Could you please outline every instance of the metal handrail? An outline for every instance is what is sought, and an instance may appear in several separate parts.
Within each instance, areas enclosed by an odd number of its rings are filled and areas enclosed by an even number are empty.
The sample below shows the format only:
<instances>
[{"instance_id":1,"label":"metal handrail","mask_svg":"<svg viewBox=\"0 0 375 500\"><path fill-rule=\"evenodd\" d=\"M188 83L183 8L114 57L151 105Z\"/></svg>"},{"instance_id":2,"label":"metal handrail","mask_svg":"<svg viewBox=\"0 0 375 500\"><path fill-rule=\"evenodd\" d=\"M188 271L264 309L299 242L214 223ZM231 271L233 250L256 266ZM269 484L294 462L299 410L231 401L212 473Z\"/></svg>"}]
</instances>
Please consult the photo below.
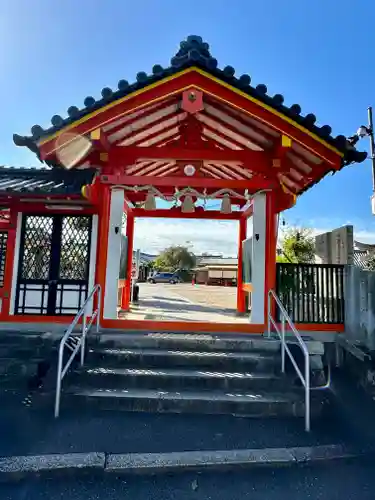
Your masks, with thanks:
<instances>
[{"instance_id":1,"label":"metal handrail","mask_svg":"<svg viewBox=\"0 0 375 500\"><path fill-rule=\"evenodd\" d=\"M285 373L285 352L287 352L292 363L305 389L305 430L310 431L311 426L310 403L310 393L311 389L310 384L310 358L308 348L280 300L272 288L268 293L268 308L267 312L268 328L268 333L271 334L271 324L275 329L281 341L281 369L282 373ZM285 322L287 322L292 332L296 338L300 346L305 358L304 369L304 376L302 373L290 350L285 341ZM273 297L281 313L281 332L271 313L271 301Z\"/></svg>"},{"instance_id":2,"label":"metal handrail","mask_svg":"<svg viewBox=\"0 0 375 500\"><path fill-rule=\"evenodd\" d=\"M85 353L86 336L95 320L96 318L96 331L99 332L100 313L101 303L101 286L97 283L93 288L83 305L76 315L60 342L58 357L57 380L56 386L55 409L55 418L59 417L61 393L61 383L78 351L81 349L81 366L83 366ZM64 348L75 327L82 316L83 316L81 337L74 348L64 368L63 367L63 362ZM92 314L89 322L87 324L87 318L86 309L97 292L97 308Z\"/></svg>"}]
</instances>

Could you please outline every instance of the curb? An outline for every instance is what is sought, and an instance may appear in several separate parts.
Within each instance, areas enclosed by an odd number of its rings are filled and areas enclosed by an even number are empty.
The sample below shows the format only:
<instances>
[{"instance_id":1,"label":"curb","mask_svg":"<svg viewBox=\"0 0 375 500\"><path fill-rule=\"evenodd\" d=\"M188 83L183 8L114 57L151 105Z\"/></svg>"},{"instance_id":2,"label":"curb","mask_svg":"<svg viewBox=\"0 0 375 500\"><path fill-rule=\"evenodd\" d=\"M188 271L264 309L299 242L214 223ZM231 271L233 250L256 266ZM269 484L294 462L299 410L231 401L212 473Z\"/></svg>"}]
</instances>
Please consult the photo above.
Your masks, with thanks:
<instances>
[{"instance_id":1,"label":"curb","mask_svg":"<svg viewBox=\"0 0 375 500\"><path fill-rule=\"evenodd\" d=\"M156 474L192 470L213 470L218 471L239 468L251 468L265 466L277 467L313 464L325 461L349 459L359 457L361 453L354 453L339 445L322 445L324 446L285 448L251 449L220 451L199 451L164 453L126 454L112 454L107 457L105 472L120 474Z\"/></svg>"},{"instance_id":2,"label":"curb","mask_svg":"<svg viewBox=\"0 0 375 500\"><path fill-rule=\"evenodd\" d=\"M103 473L151 475L175 472L182 472L194 470L203 471L210 470L221 471L239 468L270 467L287 467L358 458L368 454L361 451L352 451L341 445L324 445L320 446L284 448L253 449L214 451L197 451L162 453L141 453L109 454L93 452L89 453L73 453L0 457L0 482L6 482L17 481L29 476L54 475L58 474Z\"/></svg>"},{"instance_id":3,"label":"curb","mask_svg":"<svg viewBox=\"0 0 375 500\"><path fill-rule=\"evenodd\" d=\"M77 453L57 454L35 455L0 457L0 481L9 481L18 480L31 475L46 475L68 473L104 471L105 467L106 457L104 453L99 453L94 452L90 453Z\"/></svg>"}]
</instances>

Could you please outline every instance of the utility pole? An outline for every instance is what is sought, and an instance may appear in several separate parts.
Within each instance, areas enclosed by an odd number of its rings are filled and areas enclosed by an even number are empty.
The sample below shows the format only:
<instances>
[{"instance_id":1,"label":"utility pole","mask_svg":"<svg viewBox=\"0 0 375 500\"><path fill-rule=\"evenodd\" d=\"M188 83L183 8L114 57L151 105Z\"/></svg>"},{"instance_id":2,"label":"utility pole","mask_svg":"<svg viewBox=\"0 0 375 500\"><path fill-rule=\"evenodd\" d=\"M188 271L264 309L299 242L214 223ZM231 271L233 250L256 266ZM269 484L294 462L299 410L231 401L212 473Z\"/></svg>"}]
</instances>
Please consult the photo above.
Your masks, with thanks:
<instances>
[{"instance_id":1,"label":"utility pole","mask_svg":"<svg viewBox=\"0 0 375 500\"><path fill-rule=\"evenodd\" d=\"M368 136L370 141L370 156L372 168L372 194L371 198L372 214L375 215L375 144L374 137L373 116L372 109L371 105L368 109L368 126L360 126L355 135L354 135L348 139L351 145L353 146L361 139Z\"/></svg>"},{"instance_id":2,"label":"utility pole","mask_svg":"<svg viewBox=\"0 0 375 500\"><path fill-rule=\"evenodd\" d=\"M372 173L373 193L373 199L375 195L375 144L374 137L373 120L372 107L368 107L368 126L367 133L369 137L370 141L370 155L372 166ZM374 214L374 209L373 212Z\"/></svg>"}]
</instances>

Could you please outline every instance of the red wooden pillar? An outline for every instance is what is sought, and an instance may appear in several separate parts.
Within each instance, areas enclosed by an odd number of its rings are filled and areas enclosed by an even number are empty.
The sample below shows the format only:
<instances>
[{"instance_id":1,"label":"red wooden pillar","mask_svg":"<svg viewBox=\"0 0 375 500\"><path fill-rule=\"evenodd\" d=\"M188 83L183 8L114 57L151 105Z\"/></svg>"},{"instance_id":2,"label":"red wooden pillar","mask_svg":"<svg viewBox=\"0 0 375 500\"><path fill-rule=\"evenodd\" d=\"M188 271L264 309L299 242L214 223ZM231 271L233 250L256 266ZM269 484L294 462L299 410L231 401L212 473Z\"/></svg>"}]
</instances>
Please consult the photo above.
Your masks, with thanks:
<instances>
[{"instance_id":1,"label":"red wooden pillar","mask_svg":"<svg viewBox=\"0 0 375 500\"><path fill-rule=\"evenodd\" d=\"M271 289L275 290L276 286L276 264L277 242L277 214L275 211L275 196L273 192L267 193L266 206L266 252L265 259L266 257L265 274L265 320L267 320L268 294L269 290ZM275 304L272 300L272 308L271 312L274 317L275 314Z\"/></svg>"},{"instance_id":2,"label":"red wooden pillar","mask_svg":"<svg viewBox=\"0 0 375 500\"><path fill-rule=\"evenodd\" d=\"M126 233L127 235L127 270L124 290L122 300L122 308L125 310L129 310L130 305L131 291L131 282L133 255L134 233L134 216L130 211L127 215Z\"/></svg>"},{"instance_id":3,"label":"red wooden pillar","mask_svg":"<svg viewBox=\"0 0 375 500\"><path fill-rule=\"evenodd\" d=\"M243 256L242 247L242 242L246 239L247 225L247 219L242 217L239 221L239 227L238 250L238 259L237 282L237 313L246 313L245 300L245 293L243 289L243 269L242 260Z\"/></svg>"},{"instance_id":4,"label":"red wooden pillar","mask_svg":"<svg viewBox=\"0 0 375 500\"><path fill-rule=\"evenodd\" d=\"M7 231L7 240L5 254L4 276L3 288L0 291L0 295L2 298L2 304L0 312L0 317L8 317L10 310L10 300L13 276L13 270L15 254L16 235L17 227L18 213L11 208L10 219L9 223L0 228Z\"/></svg>"},{"instance_id":5,"label":"red wooden pillar","mask_svg":"<svg viewBox=\"0 0 375 500\"><path fill-rule=\"evenodd\" d=\"M96 264L96 274L95 283L100 284L102 288L101 299L101 321L103 318L104 306L105 286L106 268L108 248L108 238L109 226L110 206L111 194L108 186L102 185L100 187L99 218L98 241Z\"/></svg>"}]
</instances>

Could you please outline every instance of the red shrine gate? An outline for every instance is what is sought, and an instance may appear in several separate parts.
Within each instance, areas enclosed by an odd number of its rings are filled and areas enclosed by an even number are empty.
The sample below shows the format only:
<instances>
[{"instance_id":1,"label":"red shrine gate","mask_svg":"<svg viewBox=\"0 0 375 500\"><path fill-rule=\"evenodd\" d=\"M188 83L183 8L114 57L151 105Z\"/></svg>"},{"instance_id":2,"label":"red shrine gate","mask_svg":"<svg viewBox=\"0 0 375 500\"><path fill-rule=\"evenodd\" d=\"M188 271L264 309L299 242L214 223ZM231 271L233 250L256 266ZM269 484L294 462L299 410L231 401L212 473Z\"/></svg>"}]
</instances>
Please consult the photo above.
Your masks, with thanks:
<instances>
[{"instance_id":1,"label":"red shrine gate","mask_svg":"<svg viewBox=\"0 0 375 500\"><path fill-rule=\"evenodd\" d=\"M83 110L71 105L66 120L55 114L49 129L34 125L31 136L14 136L15 144L30 148L50 169L33 171L0 169L0 192L4 216L9 218L0 225L8 236L6 259L2 259L0 268L4 274L1 317L3 321L70 321L91 288L97 283L103 288L102 326L132 329L187 330L187 323L118 319L117 305L122 217L124 211L127 217L128 258L124 305L129 309L134 227L135 217L218 219L238 221L238 274L237 307L239 312L245 312L245 295L251 289L252 313L248 324L218 324L189 322L189 330L264 332L268 290L275 288L278 213L294 205L296 198L328 173L338 171L346 164L363 161L367 154L357 151L344 136L332 137L330 126L317 126L313 114L303 116L299 105L284 106L282 95L269 96L265 85L251 86L248 74L236 78L234 69L229 66L220 71L205 42L199 37L190 36L181 46L168 69L155 64L151 75L141 72L133 85L121 79L116 92L104 87L100 101L87 96ZM243 283L243 241L252 237L252 283ZM205 210L199 202L218 198L222 204L221 211ZM174 203L171 209L156 209L155 198ZM40 254L30 251L36 246L40 248ZM250 217L252 222L247 235L247 222Z\"/></svg>"}]
</instances>

